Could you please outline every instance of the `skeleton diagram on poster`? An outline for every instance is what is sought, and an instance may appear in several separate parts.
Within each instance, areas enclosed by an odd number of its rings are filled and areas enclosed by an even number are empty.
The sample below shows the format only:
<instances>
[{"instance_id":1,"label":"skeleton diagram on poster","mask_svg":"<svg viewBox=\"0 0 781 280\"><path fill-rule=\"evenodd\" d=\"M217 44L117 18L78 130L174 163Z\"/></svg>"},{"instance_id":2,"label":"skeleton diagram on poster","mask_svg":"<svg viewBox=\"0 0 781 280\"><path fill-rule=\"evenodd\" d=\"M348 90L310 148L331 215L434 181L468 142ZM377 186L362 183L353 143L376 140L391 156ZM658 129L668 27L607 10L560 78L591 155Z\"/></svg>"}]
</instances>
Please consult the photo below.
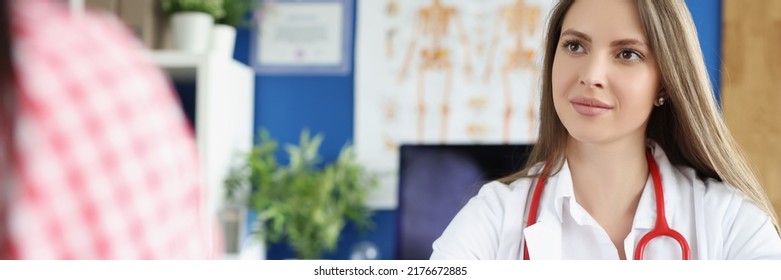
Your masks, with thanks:
<instances>
[{"instance_id":1,"label":"skeleton diagram on poster","mask_svg":"<svg viewBox=\"0 0 781 280\"><path fill-rule=\"evenodd\" d=\"M539 78L544 22L553 4L551 0L360 0L358 5L356 45L355 142L359 158L366 166L383 174L381 190L369 200L377 208L394 208L396 204L396 180L399 146L405 144L502 144L535 142L537 134Z\"/></svg>"}]
</instances>

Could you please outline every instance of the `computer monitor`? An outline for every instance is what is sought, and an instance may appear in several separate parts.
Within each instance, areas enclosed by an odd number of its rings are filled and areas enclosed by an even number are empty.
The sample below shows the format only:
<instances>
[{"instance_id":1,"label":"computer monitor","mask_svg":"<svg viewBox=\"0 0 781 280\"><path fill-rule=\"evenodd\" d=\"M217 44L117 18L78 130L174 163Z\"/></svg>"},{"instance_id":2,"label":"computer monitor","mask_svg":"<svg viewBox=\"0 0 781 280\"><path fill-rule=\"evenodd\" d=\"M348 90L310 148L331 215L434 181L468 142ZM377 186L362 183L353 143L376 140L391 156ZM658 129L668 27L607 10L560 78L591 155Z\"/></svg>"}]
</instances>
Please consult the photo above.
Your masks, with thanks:
<instances>
[{"instance_id":1,"label":"computer monitor","mask_svg":"<svg viewBox=\"0 0 781 280\"><path fill-rule=\"evenodd\" d=\"M514 173L524 167L532 147L531 145L403 145L400 149L399 184L399 197L397 213L397 242L396 259L407 260L415 260L428 259L432 252L432 244L441 234L453 218L469 199L475 195L483 184Z\"/></svg>"}]
</instances>

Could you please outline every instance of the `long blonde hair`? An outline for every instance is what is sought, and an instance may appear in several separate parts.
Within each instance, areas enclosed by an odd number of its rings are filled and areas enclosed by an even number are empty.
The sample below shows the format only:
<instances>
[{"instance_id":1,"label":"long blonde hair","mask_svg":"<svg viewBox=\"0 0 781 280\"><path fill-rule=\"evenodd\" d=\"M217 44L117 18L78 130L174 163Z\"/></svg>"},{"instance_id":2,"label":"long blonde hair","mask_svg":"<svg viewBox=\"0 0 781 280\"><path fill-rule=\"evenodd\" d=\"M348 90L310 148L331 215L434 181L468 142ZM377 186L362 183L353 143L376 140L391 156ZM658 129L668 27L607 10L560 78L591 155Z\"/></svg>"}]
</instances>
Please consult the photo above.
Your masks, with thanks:
<instances>
[{"instance_id":1,"label":"long blonde hair","mask_svg":"<svg viewBox=\"0 0 781 280\"><path fill-rule=\"evenodd\" d=\"M732 136L718 110L691 15L683 0L637 0L640 17L651 48L656 55L661 75L661 86L666 92L667 103L654 109L650 116L645 135L660 145L673 165L682 165L694 168L699 177L717 179L742 192L759 207L769 214L775 226L779 228L777 217L771 203L739 146ZM552 67L564 17L575 0L562 0L552 10L546 32L541 97L539 138L531 153L526 168L499 181L507 183L523 178L536 177L538 174L531 174L530 169L538 163L552 160L552 173L556 173L561 168L564 158L563 152L568 133L555 111L552 94Z\"/></svg>"}]
</instances>

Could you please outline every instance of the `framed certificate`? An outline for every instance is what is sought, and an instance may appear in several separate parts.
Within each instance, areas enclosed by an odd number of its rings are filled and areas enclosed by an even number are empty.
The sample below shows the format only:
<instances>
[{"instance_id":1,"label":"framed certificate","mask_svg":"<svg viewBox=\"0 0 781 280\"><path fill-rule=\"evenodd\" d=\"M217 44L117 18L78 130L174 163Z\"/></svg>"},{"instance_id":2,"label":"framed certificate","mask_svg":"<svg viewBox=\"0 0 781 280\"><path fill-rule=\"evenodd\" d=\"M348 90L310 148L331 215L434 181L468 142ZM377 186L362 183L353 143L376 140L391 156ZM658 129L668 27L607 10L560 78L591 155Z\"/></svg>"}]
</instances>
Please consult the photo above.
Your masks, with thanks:
<instances>
[{"instance_id":1,"label":"framed certificate","mask_svg":"<svg viewBox=\"0 0 781 280\"><path fill-rule=\"evenodd\" d=\"M263 74L301 74L340 75L349 73L351 69L351 41L353 30L353 0L276 0L264 7L262 11L263 15L256 18L256 27L253 32L251 51L252 64L256 72Z\"/></svg>"}]
</instances>

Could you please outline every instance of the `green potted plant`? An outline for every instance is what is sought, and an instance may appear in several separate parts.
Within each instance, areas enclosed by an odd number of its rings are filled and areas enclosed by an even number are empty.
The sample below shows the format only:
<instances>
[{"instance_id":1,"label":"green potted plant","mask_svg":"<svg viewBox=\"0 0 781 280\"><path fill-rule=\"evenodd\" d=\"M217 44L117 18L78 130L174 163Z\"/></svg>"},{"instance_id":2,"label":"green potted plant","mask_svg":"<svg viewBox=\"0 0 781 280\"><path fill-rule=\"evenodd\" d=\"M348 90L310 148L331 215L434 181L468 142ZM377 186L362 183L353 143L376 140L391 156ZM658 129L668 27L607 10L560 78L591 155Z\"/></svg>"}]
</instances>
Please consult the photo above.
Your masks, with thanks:
<instances>
[{"instance_id":1,"label":"green potted plant","mask_svg":"<svg viewBox=\"0 0 781 280\"><path fill-rule=\"evenodd\" d=\"M299 259L320 259L323 253L335 250L341 231L349 220L362 229L372 228L373 224L370 219L372 212L365 204L368 193L378 185L377 177L357 162L354 148L350 145L345 146L341 151L336 161L320 167L319 147L323 139L322 134L311 137L307 130L302 131L299 145L286 145L285 149L290 158L288 165L280 165L275 158L277 144L264 129L260 136L258 144L245 156L240 164L231 169L225 182L229 199L257 212L261 229L256 233L264 237L267 242L275 243L286 240Z\"/></svg>"},{"instance_id":2,"label":"green potted plant","mask_svg":"<svg viewBox=\"0 0 781 280\"><path fill-rule=\"evenodd\" d=\"M255 0L223 0L223 9L225 12L222 17L216 18L216 23L236 27L244 27L248 26L250 22L248 18L249 13L255 8ZM258 2L258 8L262 8L263 2Z\"/></svg>"},{"instance_id":3,"label":"green potted plant","mask_svg":"<svg viewBox=\"0 0 781 280\"><path fill-rule=\"evenodd\" d=\"M163 0L161 3L163 11L170 16L174 47L183 51L195 53L203 53L208 51L212 37L211 33L215 20L224 17L226 12L224 6L223 0Z\"/></svg>"}]
</instances>

